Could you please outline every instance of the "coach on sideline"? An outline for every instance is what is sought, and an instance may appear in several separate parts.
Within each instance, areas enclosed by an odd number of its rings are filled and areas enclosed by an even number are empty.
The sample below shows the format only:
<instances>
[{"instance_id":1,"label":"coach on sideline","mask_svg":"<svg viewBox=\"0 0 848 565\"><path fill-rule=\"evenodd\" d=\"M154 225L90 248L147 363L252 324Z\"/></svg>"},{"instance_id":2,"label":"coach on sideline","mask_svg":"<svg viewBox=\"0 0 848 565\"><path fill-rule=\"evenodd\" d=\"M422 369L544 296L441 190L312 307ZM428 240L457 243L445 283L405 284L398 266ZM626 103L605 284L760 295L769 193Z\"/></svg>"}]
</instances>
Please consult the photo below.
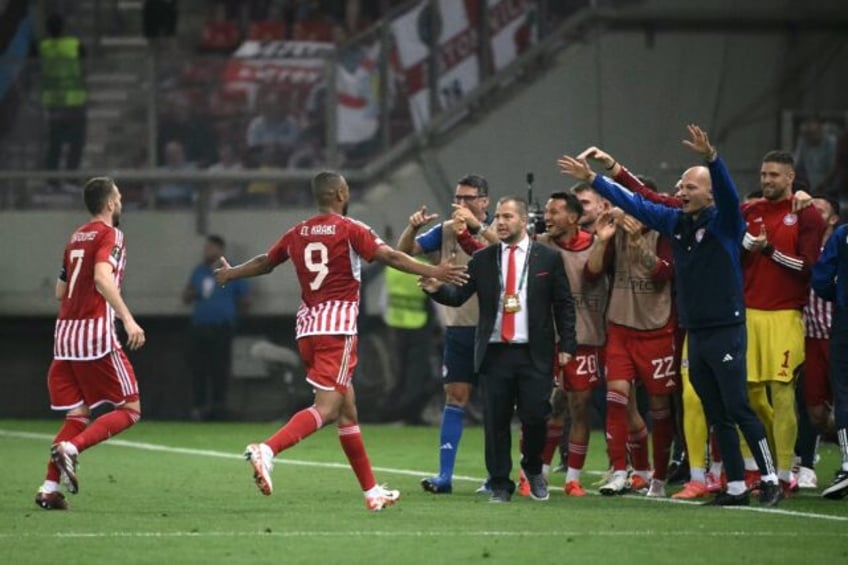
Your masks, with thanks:
<instances>
[{"instance_id":1,"label":"coach on sideline","mask_svg":"<svg viewBox=\"0 0 848 565\"><path fill-rule=\"evenodd\" d=\"M534 243L527 234L527 204L522 198L510 196L499 200L494 218L494 225L500 244L488 246L474 254L468 265L469 282L462 287L447 284L440 287L426 279L421 285L436 301L449 306L464 304L476 291L480 313L475 335L474 367L480 378L484 400L485 457L492 491L490 502L509 502L516 485L509 477L512 469L510 424L516 405L523 428L523 450L521 464L530 485L531 497L536 500L547 500L549 496L542 470L542 456L551 408L549 400L552 389L553 362L555 354L555 329L559 336L558 363L564 367L576 351L575 312L569 284L560 254L550 247Z\"/></svg>"}]
</instances>

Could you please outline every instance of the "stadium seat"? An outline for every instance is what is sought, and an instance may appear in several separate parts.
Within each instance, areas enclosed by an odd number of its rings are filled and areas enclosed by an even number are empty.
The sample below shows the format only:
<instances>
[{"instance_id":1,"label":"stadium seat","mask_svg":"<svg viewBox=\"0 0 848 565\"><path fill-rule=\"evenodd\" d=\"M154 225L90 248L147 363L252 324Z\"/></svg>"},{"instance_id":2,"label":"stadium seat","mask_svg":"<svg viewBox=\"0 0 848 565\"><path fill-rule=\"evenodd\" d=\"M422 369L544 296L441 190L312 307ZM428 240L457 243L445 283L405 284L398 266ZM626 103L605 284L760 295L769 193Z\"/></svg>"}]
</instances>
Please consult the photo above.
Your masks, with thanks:
<instances>
[{"instance_id":1,"label":"stadium seat","mask_svg":"<svg viewBox=\"0 0 848 565\"><path fill-rule=\"evenodd\" d=\"M332 25L329 21L321 19L312 19L299 21L295 23L292 32L292 39L302 41L332 42L333 38Z\"/></svg>"},{"instance_id":2,"label":"stadium seat","mask_svg":"<svg viewBox=\"0 0 848 565\"><path fill-rule=\"evenodd\" d=\"M285 22L277 20L264 20L262 21L254 21L249 24L247 35L248 40L266 41L285 40Z\"/></svg>"},{"instance_id":3,"label":"stadium seat","mask_svg":"<svg viewBox=\"0 0 848 565\"><path fill-rule=\"evenodd\" d=\"M209 20L204 24L200 46L201 50L215 52L228 52L233 50L239 45L241 34L238 25L235 21L227 20Z\"/></svg>"}]
</instances>

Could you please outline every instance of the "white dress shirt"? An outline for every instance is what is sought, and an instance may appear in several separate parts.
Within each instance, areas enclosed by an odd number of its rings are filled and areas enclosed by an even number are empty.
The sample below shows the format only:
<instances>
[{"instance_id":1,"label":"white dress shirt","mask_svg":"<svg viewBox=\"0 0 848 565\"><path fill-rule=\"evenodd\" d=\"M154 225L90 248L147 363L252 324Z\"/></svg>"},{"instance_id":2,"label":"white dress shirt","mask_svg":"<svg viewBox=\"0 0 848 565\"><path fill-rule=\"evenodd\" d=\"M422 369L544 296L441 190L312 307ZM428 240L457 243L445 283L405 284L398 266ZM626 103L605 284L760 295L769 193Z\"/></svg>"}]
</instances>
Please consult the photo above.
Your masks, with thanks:
<instances>
[{"instance_id":1,"label":"white dress shirt","mask_svg":"<svg viewBox=\"0 0 848 565\"><path fill-rule=\"evenodd\" d=\"M508 343L529 343L529 331L527 311L527 290L529 275L525 270L529 270L529 259L528 254L531 242L526 234L518 243L514 253L516 289L521 307L519 311L515 313L515 331L514 338ZM500 263L501 268L500 287L500 296L493 331L489 343L502 343L501 331L504 301L505 287L509 262L509 244L500 243L501 252Z\"/></svg>"}]
</instances>

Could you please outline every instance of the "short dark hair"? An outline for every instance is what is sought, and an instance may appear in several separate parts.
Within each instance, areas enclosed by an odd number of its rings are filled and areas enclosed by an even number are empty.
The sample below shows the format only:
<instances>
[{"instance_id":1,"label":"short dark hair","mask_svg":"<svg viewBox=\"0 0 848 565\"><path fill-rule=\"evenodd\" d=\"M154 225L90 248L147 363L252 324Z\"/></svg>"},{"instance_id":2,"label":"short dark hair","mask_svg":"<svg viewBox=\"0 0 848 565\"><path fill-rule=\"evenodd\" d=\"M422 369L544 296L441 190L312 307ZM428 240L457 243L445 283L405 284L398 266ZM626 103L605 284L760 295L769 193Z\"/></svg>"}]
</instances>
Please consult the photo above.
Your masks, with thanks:
<instances>
[{"instance_id":1,"label":"short dark hair","mask_svg":"<svg viewBox=\"0 0 848 565\"><path fill-rule=\"evenodd\" d=\"M515 195L508 195L499 199L497 203L499 207L502 203L510 202L514 202L518 210L519 214L526 218L528 215L528 205L527 201L523 198L519 196Z\"/></svg>"},{"instance_id":2,"label":"short dark hair","mask_svg":"<svg viewBox=\"0 0 848 565\"><path fill-rule=\"evenodd\" d=\"M549 199L562 200L565 202L566 210L576 213L578 218L583 216L583 206L577 197L572 193L561 191L551 193Z\"/></svg>"},{"instance_id":3,"label":"short dark hair","mask_svg":"<svg viewBox=\"0 0 848 565\"><path fill-rule=\"evenodd\" d=\"M225 241L222 236L216 235L209 235L206 239L207 242L217 246L223 249L226 247Z\"/></svg>"},{"instance_id":4,"label":"short dark hair","mask_svg":"<svg viewBox=\"0 0 848 565\"><path fill-rule=\"evenodd\" d=\"M311 190L314 198L317 203L322 204L329 202L335 191L344 178L336 172L328 171L322 171L314 176L311 181Z\"/></svg>"},{"instance_id":5,"label":"short dark hair","mask_svg":"<svg viewBox=\"0 0 848 565\"><path fill-rule=\"evenodd\" d=\"M88 210L93 216L101 213L114 190L115 186L114 180L109 177L95 177L87 181L83 190L83 195L85 204Z\"/></svg>"},{"instance_id":6,"label":"short dark hair","mask_svg":"<svg viewBox=\"0 0 848 565\"><path fill-rule=\"evenodd\" d=\"M786 151L780 150L773 150L766 153L762 160L763 163L777 163L787 165L794 170L795 166L794 158L792 154Z\"/></svg>"},{"instance_id":7,"label":"short dark hair","mask_svg":"<svg viewBox=\"0 0 848 565\"><path fill-rule=\"evenodd\" d=\"M829 195L821 194L812 197L824 200L829 204L832 209L834 215L841 218L841 206L839 200Z\"/></svg>"},{"instance_id":8,"label":"short dark hair","mask_svg":"<svg viewBox=\"0 0 848 565\"><path fill-rule=\"evenodd\" d=\"M482 176L474 174L468 174L459 179L456 184L459 185L468 186L478 189L478 196L488 196L489 189L487 180Z\"/></svg>"}]
</instances>

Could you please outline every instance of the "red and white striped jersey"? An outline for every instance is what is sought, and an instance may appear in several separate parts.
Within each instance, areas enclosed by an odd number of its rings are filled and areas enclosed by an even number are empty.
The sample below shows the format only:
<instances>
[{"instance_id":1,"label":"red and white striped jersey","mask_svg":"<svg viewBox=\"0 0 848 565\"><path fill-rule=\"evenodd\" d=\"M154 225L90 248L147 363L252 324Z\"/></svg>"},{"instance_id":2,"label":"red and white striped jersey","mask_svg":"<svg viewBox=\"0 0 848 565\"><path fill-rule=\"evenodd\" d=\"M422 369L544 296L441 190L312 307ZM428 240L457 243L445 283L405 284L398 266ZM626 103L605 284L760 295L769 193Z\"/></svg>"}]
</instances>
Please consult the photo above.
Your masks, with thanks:
<instances>
[{"instance_id":1,"label":"red and white striped jersey","mask_svg":"<svg viewBox=\"0 0 848 565\"><path fill-rule=\"evenodd\" d=\"M833 308L833 302L827 301L817 295L811 289L809 300L803 311L805 327L805 336L810 338L825 339L830 339Z\"/></svg>"},{"instance_id":2,"label":"red and white striped jersey","mask_svg":"<svg viewBox=\"0 0 848 565\"><path fill-rule=\"evenodd\" d=\"M359 221L336 214L320 214L304 221L288 230L268 251L269 260L275 266L291 258L301 289L302 302L297 312L296 331L297 338L312 335L355 335L357 331L357 319L359 310L361 258L371 262L378 247L384 244L372 229Z\"/></svg>"},{"instance_id":3,"label":"red and white striped jersey","mask_svg":"<svg viewBox=\"0 0 848 565\"><path fill-rule=\"evenodd\" d=\"M54 331L54 358L61 360L89 360L98 359L121 347L116 335L114 323L115 314L112 308L97 290L94 281L95 264L107 261L112 267L116 284L120 286L126 262L126 257L123 232L98 220L79 227L72 235L64 251L63 265L67 286L65 295L62 300Z\"/></svg>"}]
</instances>

